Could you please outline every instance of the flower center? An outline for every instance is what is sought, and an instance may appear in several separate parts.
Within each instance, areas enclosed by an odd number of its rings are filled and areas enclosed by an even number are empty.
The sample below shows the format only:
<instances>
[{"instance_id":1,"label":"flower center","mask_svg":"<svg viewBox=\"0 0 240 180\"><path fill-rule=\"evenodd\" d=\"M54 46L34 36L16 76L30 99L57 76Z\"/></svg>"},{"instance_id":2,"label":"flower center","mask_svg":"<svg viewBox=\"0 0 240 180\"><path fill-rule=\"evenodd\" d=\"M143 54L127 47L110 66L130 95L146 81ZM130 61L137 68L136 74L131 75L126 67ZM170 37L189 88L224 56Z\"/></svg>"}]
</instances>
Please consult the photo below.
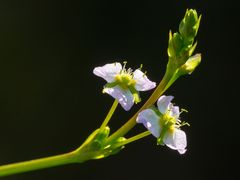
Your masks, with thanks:
<instances>
[{"instance_id":1,"label":"flower center","mask_svg":"<svg viewBox=\"0 0 240 180\"><path fill-rule=\"evenodd\" d=\"M177 119L169 114L170 111L166 113L161 116L159 122L161 129L162 129L159 137L157 141L158 144L163 144L161 145L165 144L163 142L164 137L167 132L171 134L173 134L177 123L178 121Z\"/></svg>"},{"instance_id":2,"label":"flower center","mask_svg":"<svg viewBox=\"0 0 240 180\"><path fill-rule=\"evenodd\" d=\"M170 133L173 133L175 128L175 124L177 123L177 119L174 117L170 115L169 114L168 112L164 114L160 120L160 126L165 129Z\"/></svg>"},{"instance_id":3,"label":"flower center","mask_svg":"<svg viewBox=\"0 0 240 180\"><path fill-rule=\"evenodd\" d=\"M133 76L131 72L123 72L125 71L121 72L121 73L116 75L115 78L115 79L117 83L121 88L125 90L130 88L134 88L134 87L136 83L136 82L133 78Z\"/></svg>"},{"instance_id":4,"label":"flower center","mask_svg":"<svg viewBox=\"0 0 240 180\"><path fill-rule=\"evenodd\" d=\"M130 68L126 70L125 67L126 63L125 63L123 68L120 72L120 73L115 76L115 81L111 82L112 83L107 83L105 86L105 88L111 88L117 86L118 86L123 90L129 90L133 96L133 100L135 103L139 103L141 100L138 92L135 87L136 83L136 80L133 79L133 73L131 68Z\"/></svg>"}]
</instances>

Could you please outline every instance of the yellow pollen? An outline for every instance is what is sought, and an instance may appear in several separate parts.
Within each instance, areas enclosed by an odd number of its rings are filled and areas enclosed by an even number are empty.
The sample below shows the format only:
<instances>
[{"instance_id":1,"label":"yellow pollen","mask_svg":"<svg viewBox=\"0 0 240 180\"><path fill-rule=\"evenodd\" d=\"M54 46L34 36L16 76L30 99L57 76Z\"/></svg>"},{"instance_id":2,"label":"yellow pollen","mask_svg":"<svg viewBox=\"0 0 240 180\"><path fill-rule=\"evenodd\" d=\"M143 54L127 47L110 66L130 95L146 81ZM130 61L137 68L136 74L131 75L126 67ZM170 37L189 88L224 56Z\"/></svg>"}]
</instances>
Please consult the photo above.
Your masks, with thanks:
<instances>
[{"instance_id":1,"label":"yellow pollen","mask_svg":"<svg viewBox=\"0 0 240 180\"><path fill-rule=\"evenodd\" d=\"M173 133L175 129L175 125L177 122L176 118L172 116L170 116L168 112L162 116L160 120L160 125L163 129L163 127L167 128L167 131L172 134Z\"/></svg>"},{"instance_id":2,"label":"yellow pollen","mask_svg":"<svg viewBox=\"0 0 240 180\"><path fill-rule=\"evenodd\" d=\"M119 83L117 84L124 89L127 89L129 87L134 87L136 83L137 82L133 79L132 74L124 72L122 72L122 73L115 76L115 80Z\"/></svg>"},{"instance_id":3,"label":"yellow pollen","mask_svg":"<svg viewBox=\"0 0 240 180\"><path fill-rule=\"evenodd\" d=\"M175 129L174 125L171 125L168 130L169 133L172 134L173 134Z\"/></svg>"}]
</instances>

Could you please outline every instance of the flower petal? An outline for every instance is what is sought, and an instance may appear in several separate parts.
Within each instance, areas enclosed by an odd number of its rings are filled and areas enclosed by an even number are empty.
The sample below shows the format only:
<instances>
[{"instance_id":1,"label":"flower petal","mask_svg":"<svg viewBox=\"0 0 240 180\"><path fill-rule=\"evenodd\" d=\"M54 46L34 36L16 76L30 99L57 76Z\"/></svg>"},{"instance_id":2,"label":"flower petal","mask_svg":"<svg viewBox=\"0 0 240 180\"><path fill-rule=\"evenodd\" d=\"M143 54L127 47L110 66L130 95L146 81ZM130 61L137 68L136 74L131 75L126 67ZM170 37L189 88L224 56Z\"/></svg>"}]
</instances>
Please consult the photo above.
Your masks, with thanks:
<instances>
[{"instance_id":1,"label":"flower petal","mask_svg":"<svg viewBox=\"0 0 240 180\"><path fill-rule=\"evenodd\" d=\"M179 107L177 106L172 106L170 109L170 116L172 116L176 118L179 118L180 114Z\"/></svg>"},{"instance_id":2,"label":"flower petal","mask_svg":"<svg viewBox=\"0 0 240 180\"><path fill-rule=\"evenodd\" d=\"M166 133L165 138L164 136L163 142L170 148L175 150L179 150L177 151L181 154L184 154L186 152L186 148L187 144L186 136L185 132L179 129L175 129L173 133Z\"/></svg>"},{"instance_id":3,"label":"flower petal","mask_svg":"<svg viewBox=\"0 0 240 180\"><path fill-rule=\"evenodd\" d=\"M139 113L137 119L136 118L137 123L142 123L152 134L154 136L158 138L160 135L161 128L160 127L159 121L159 117L154 111L150 109L146 109Z\"/></svg>"},{"instance_id":4,"label":"flower petal","mask_svg":"<svg viewBox=\"0 0 240 180\"><path fill-rule=\"evenodd\" d=\"M146 91L152 89L156 87L156 83L149 80L145 74L141 71L138 69L136 70L135 70L133 74L133 78L136 82L135 88L137 89L135 90L142 91Z\"/></svg>"},{"instance_id":5,"label":"flower petal","mask_svg":"<svg viewBox=\"0 0 240 180\"><path fill-rule=\"evenodd\" d=\"M94 68L93 73L98 76L103 78L108 82L113 82L116 75L116 74L120 73L120 72L122 69L122 65L119 63L110 63L112 64L107 64L103 66Z\"/></svg>"},{"instance_id":6,"label":"flower petal","mask_svg":"<svg viewBox=\"0 0 240 180\"><path fill-rule=\"evenodd\" d=\"M159 111L163 114L165 114L167 110L168 110L170 105L171 105L171 102L174 97L172 96L168 96L162 95L158 100L157 104Z\"/></svg>"},{"instance_id":7,"label":"flower petal","mask_svg":"<svg viewBox=\"0 0 240 180\"><path fill-rule=\"evenodd\" d=\"M125 90L124 90L119 87L120 86L116 86L112 88L104 88L103 92L107 93L113 97L118 100L118 101L121 105L126 111L130 110L134 103L134 98L129 89Z\"/></svg>"}]
</instances>

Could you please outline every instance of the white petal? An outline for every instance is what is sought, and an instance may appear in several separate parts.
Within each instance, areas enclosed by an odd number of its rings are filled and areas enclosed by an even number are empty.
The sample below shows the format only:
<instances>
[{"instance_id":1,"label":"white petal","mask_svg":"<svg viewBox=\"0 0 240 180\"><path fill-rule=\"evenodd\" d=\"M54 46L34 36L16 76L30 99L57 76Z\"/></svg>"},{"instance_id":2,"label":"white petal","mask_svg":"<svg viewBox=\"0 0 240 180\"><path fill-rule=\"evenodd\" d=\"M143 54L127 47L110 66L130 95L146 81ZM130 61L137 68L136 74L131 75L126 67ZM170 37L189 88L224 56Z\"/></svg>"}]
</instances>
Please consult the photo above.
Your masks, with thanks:
<instances>
[{"instance_id":1,"label":"white petal","mask_svg":"<svg viewBox=\"0 0 240 180\"><path fill-rule=\"evenodd\" d=\"M103 78L108 82L113 82L115 77L122 69L122 65L119 63L110 63L112 64L107 64L103 66L94 68L93 73L98 76Z\"/></svg>"},{"instance_id":2,"label":"white petal","mask_svg":"<svg viewBox=\"0 0 240 180\"><path fill-rule=\"evenodd\" d=\"M159 111L163 114L165 114L167 110L168 110L170 105L171 105L171 102L174 97L172 96L168 96L162 95L158 100L157 104Z\"/></svg>"},{"instance_id":3,"label":"white petal","mask_svg":"<svg viewBox=\"0 0 240 180\"><path fill-rule=\"evenodd\" d=\"M137 119L136 118L137 123L142 123L153 135L154 136L158 138L160 135L161 127L160 129L159 117L154 111L150 109L146 109L139 113Z\"/></svg>"},{"instance_id":4,"label":"white petal","mask_svg":"<svg viewBox=\"0 0 240 180\"><path fill-rule=\"evenodd\" d=\"M134 103L134 98L129 89L125 90L124 90L119 87L120 86L116 86L112 88L105 88L104 91L105 92L112 96L113 97L118 100L118 101L121 105L126 111L130 110Z\"/></svg>"},{"instance_id":5,"label":"white petal","mask_svg":"<svg viewBox=\"0 0 240 180\"><path fill-rule=\"evenodd\" d=\"M170 116L172 116L176 118L179 118L180 113L179 108L178 106L172 106L170 109Z\"/></svg>"},{"instance_id":6,"label":"white petal","mask_svg":"<svg viewBox=\"0 0 240 180\"><path fill-rule=\"evenodd\" d=\"M187 144L186 136L185 132L179 129L175 129L175 130L172 134L170 133L166 133L165 138L164 136L163 142L170 148L175 150L179 150L177 151L181 154L184 154L186 152L186 148Z\"/></svg>"},{"instance_id":7,"label":"white petal","mask_svg":"<svg viewBox=\"0 0 240 180\"><path fill-rule=\"evenodd\" d=\"M152 89L156 87L156 83L149 80L145 74L141 71L138 69L136 70L135 70L133 74L133 78L136 82L136 83L135 87L137 91L146 91Z\"/></svg>"}]
</instances>

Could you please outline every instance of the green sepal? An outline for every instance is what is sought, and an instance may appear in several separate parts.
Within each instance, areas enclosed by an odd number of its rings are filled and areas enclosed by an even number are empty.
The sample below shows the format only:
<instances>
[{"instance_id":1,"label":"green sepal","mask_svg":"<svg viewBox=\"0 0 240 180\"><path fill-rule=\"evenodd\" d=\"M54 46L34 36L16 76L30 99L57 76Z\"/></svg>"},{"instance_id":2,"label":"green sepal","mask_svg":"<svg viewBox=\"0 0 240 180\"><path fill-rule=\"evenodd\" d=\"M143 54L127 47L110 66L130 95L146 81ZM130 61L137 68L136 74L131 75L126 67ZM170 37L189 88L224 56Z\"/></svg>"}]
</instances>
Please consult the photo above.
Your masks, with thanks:
<instances>
[{"instance_id":1,"label":"green sepal","mask_svg":"<svg viewBox=\"0 0 240 180\"><path fill-rule=\"evenodd\" d=\"M134 101L136 104L142 101L141 100L141 99L138 92L134 93L133 92Z\"/></svg>"},{"instance_id":2,"label":"green sepal","mask_svg":"<svg viewBox=\"0 0 240 180\"><path fill-rule=\"evenodd\" d=\"M201 61L201 54L197 54L195 55L190 57L186 62L186 63L179 68L178 75L181 76L179 75L191 74L200 63Z\"/></svg>"},{"instance_id":3,"label":"green sepal","mask_svg":"<svg viewBox=\"0 0 240 180\"><path fill-rule=\"evenodd\" d=\"M130 86L129 89L132 94L133 95L135 104L139 103L140 101L141 103L141 97L140 99L139 92L132 86Z\"/></svg>"},{"instance_id":4,"label":"green sepal","mask_svg":"<svg viewBox=\"0 0 240 180\"><path fill-rule=\"evenodd\" d=\"M158 109L156 106L153 105L148 108L152 110L157 114L158 117L159 115L160 119L163 115Z\"/></svg>"},{"instance_id":5,"label":"green sepal","mask_svg":"<svg viewBox=\"0 0 240 180\"><path fill-rule=\"evenodd\" d=\"M122 142L126 140L127 139L123 137L119 137L116 141L113 142L111 146L112 146L112 151L110 155L114 155L121 151L125 146L114 147L114 144L117 144Z\"/></svg>"},{"instance_id":6,"label":"green sepal","mask_svg":"<svg viewBox=\"0 0 240 180\"><path fill-rule=\"evenodd\" d=\"M117 81L113 81L115 82L107 83L104 87L104 89L107 88L112 88L116 86L117 84L118 86L118 82ZM103 90L103 91L104 91L105 90Z\"/></svg>"},{"instance_id":7,"label":"green sepal","mask_svg":"<svg viewBox=\"0 0 240 180\"><path fill-rule=\"evenodd\" d=\"M104 129L100 131L100 129L95 130L87 139L80 148L77 149L78 152L86 152L87 156L88 154L88 159L99 159L104 158L117 153L125 147L120 143L126 140L124 137L120 137L113 141L112 142L108 142L107 139L109 137L110 129L109 127L105 127Z\"/></svg>"},{"instance_id":8,"label":"green sepal","mask_svg":"<svg viewBox=\"0 0 240 180\"><path fill-rule=\"evenodd\" d=\"M163 126L162 130L159 137L157 139L157 145L164 145L163 139L168 129L167 126Z\"/></svg>"},{"instance_id":9,"label":"green sepal","mask_svg":"<svg viewBox=\"0 0 240 180\"><path fill-rule=\"evenodd\" d=\"M121 151L124 147L122 144L122 146L118 146L118 144L126 140L124 137L119 137L119 138L109 144L104 144L106 145L101 148L103 149L101 149L95 153L95 157L94 155L92 159L99 159L107 157L111 155L114 155Z\"/></svg>"},{"instance_id":10,"label":"green sepal","mask_svg":"<svg viewBox=\"0 0 240 180\"><path fill-rule=\"evenodd\" d=\"M189 52L188 56L190 57L190 55L191 57L197 45L197 43L196 41L193 45L193 46L190 47L188 52Z\"/></svg>"},{"instance_id":11,"label":"green sepal","mask_svg":"<svg viewBox=\"0 0 240 180\"><path fill-rule=\"evenodd\" d=\"M178 55L179 57L182 50L184 47L183 40L181 36L178 32L173 34L172 36L171 32L170 30L169 35L168 53L169 57L174 58L178 57Z\"/></svg>"},{"instance_id":12,"label":"green sepal","mask_svg":"<svg viewBox=\"0 0 240 180\"><path fill-rule=\"evenodd\" d=\"M184 40L184 42L186 45L190 45L192 44L197 33L199 28L201 17L201 15L198 17L197 11L192 9L188 10L187 9L184 17L181 22L179 26L179 31Z\"/></svg>"},{"instance_id":13,"label":"green sepal","mask_svg":"<svg viewBox=\"0 0 240 180\"><path fill-rule=\"evenodd\" d=\"M94 139L91 144L91 148L95 149L96 150L101 149L105 144L106 140L108 137L110 132L110 128L108 126L106 127L101 131L100 131L95 135Z\"/></svg>"}]
</instances>

